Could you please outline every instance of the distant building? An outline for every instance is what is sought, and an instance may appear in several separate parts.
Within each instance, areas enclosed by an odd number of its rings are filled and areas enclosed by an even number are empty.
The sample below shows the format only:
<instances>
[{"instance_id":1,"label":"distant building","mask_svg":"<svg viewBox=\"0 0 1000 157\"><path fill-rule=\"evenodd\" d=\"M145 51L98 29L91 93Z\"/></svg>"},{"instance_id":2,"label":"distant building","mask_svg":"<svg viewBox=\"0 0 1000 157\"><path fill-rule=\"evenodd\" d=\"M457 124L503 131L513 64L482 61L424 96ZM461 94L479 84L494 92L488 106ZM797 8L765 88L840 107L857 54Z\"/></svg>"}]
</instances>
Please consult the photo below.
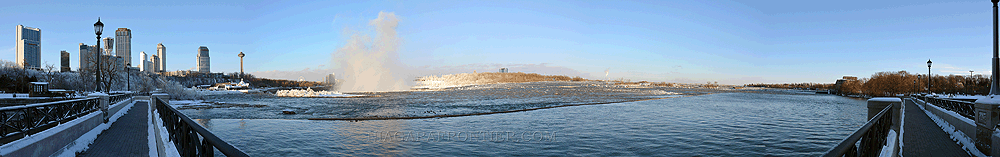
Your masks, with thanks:
<instances>
[{"instance_id":1,"label":"distant building","mask_svg":"<svg viewBox=\"0 0 1000 157\"><path fill-rule=\"evenodd\" d=\"M64 50L60 52L60 71L63 72L69 72L71 71L70 64L70 53Z\"/></svg>"},{"instance_id":2,"label":"distant building","mask_svg":"<svg viewBox=\"0 0 1000 157\"><path fill-rule=\"evenodd\" d=\"M81 71L85 71L93 69L93 67L96 63L97 56L96 55L98 51L96 46L89 46L83 43L79 44L80 51L79 49L80 54L79 55L80 57L79 68Z\"/></svg>"},{"instance_id":3,"label":"distant building","mask_svg":"<svg viewBox=\"0 0 1000 157\"><path fill-rule=\"evenodd\" d=\"M114 39L116 47L116 52L115 56L122 56L123 58L127 58L125 60L126 65L131 63L131 30L127 28L118 28L115 33L115 39Z\"/></svg>"},{"instance_id":4,"label":"distant building","mask_svg":"<svg viewBox=\"0 0 1000 157\"><path fill-rule=\"evenodd\" d=\"M40 69L41 62L40 33L40 29L36 28L26 27L22 25L17 25L16 40L16 63L20 66L25 68L29 68Z\"/></svg>"},{"instance_id":5,"label":"distant building","mask_svg":"<svg viewBox=\"0 0 1000 157\"><path fill-rule=\"evenodd\" d=\"M203 46L199 47L198 53L196 57L197 65L198 72L205 73L211 73L210 70L210 63L209 50L206 46Z\"/></svg>"},{"instance_id":6,"label":"distant building","mask_svg":"<svg viewBox=\"0 0 1000 157\"><path fill-rule=\"evenodd\" d=\"M508 71L508 69L506 68L500 68L499 71L499 73L507 73Z\"/></svg>"},{"instance_id":7,"label":"distant building","mask_svg":"<svg viewBox=\"0 0 1000 157\"><path fill-rule=\"evenodd\" d=\"M182 77L195 74L195 73L199 73L197 71L185 70L179 70L175 71L167 72L163 73L164 76L178 76Z\"/></svg>"},{"instance_id":8,"label":"distant building","mask_svg":"<svg viewBox=\"0 0 1000 157\"><path fill-rule=\"evenodd\" d=\"M167 70L166 61L166 48L162 43L158 43L157 46L157 54L159 58L159 64L156 65L159 70L156 72L164 72Z\"/></svg>"},{"instance_id":9,"label":"distant building","mask_svg":"<svg viewBox=\"0 0 1000 157\"><path fill-rule=\"evenodd\" d=\"M857 77L851 76L843 76L842 79L838 79L835 83L831 93L839 94L842 92L838 90L848 81L857 81Z\"/></svg>"},{"instance_id":10,"label":"distant building","mask_svg":"<svg viewBox=\"0 0 1000 157\"><path fill-rule=\"evenodd\" d=\"M137 67L128 67L128 71L129 70L132 72L136 72L141 71L141 69Z\"/></svg>"},{"instance_id":11,"label":"distant building","mask_svg":"<svg viewBox=\"0 0 1000 157\"><path fill-rule=\"evenodd\" d=\"M161 61L160 60L159 56L155 54L153 54L151 58L152 71L155 72L160 72L161 70L158 65L159 65Z\"/></svg>"},{"instance_id":12,"label":"distant building","mask_svg":"<svg viewBox=\"0 0 1000 157\"><path fill-rule=\"evenodd\" d=\"M113 39L109 37L106 37L102 39L103 45L103 55L109 55L120 56L122 55L115 54L113 49L115 44Z\"/></svg>"},{"instance_id":13,"label":"distant building","mask_svg":"<svg viewBox=\"0 0 1000 157\"><path fill-rule=\"evenodd\" d=\"M165 76L169 76L190 77L195 77L214 78L221 78L232 77L223 73L203 73L198 71L188 70L175 70L177 71L173 71L161 73L161 75Z\"/></svg>"},{"instance_id":14,"label":"distant building","mask_svg":"<svg viewBox=\"0 0 1000 157\"><path fill-rule=\"evenodd\" d=\"M331 73L326 76L324 82L325 80L325 84L330 85L334 85L336 84L336 80L335 73Z\"/></svg>"},{"instance_id":15,"label":"distant building","mask_svg":"<svg viewBox=\"0 0 1000 157\"><path fill-rule=\"evenodd\" d=\"M141 51L141 62L139 65L139 69L144 72L153 72L153 64L150 60L149 56L143 51Z\"/></svg>"},{"instance_id":16,"label":"distant building","mask_svg":"<svg viewBox=\"0 0 1000 157\"><path fill-rule=\"evenodd\" d=\"M145 72L147 71L146 68L148 66L144 64L147 62L148 58L147 54L143 51L141 51L140 54L140 62L137 66L140 70L141 71Z\"/></svg>"}]
</instances>

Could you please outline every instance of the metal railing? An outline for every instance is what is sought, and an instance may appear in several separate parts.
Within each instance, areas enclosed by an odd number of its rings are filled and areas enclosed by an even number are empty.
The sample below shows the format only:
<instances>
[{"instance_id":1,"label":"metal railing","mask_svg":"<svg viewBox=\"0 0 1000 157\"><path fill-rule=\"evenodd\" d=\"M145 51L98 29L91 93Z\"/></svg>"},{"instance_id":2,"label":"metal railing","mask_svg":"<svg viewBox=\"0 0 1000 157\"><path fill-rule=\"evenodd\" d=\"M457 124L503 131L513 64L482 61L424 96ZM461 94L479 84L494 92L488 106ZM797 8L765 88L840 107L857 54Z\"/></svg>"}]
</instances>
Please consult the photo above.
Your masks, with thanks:
<instances>
[{"instance_id":1,"label":"metal railing","mask_svg":"<svg viewBox=\"0 0 1000 157\"><path fill-rule=\"evenodd\" d=\"M886 144L886 138L891 127L893 125L892 116L896 111L892 109L895 104L891 104L881 111L857 131L841 142L835 147L828 151L824 156L829 157L834 157L847 156L851 157L856 156L877 156L881 152L882 146Z\"/></svg>"},{"instance_id":2,"label":"metal railing","mask_svg":"<svg viewBox=\"0 0 1000 157\"><path fill-rule=\"evenodd\" d=\"M109 97L109 104L116 104L123 101L128 99L134 96L133 95L132 93L125 93L123 94L119 94L113 95Z\"/></svg>"},{"instance_id":3,"label":"metal railing","mask_svg":"<svg viewBox=\"0 0 1000 157\"><path fill-rule=\"evenodd\" d=\"M69 121L75 119L80 116L88 114L99 109L99 98L84 98L80 99L68 100L61 101L31 104L19 106L0 107L0 144L5 144L13 141L44 130Z\"/></svg>"},{"instance_id":4,"label":"metal railing","mask_svg":"<svg viewBox=\"0 0 1000 157\"><path fill-rule=\"evenodd\" d=\"M929 97L921 95L914 95L914 97L923 100L927 103L929 103L947 110L955 112L962 116L970 119L975 120L974 114L975 108L975 103L973 102L962 101L933 97Z\"/></svg>"},{"instance_id":5,"label":"metal railing","mask_svg":"<svg viewBox=\"0 0 1000 157\"><path fill-rule=\"evenodd\" d=\"M84 98L51 102L31 104L16 106L0 107L0 145L11 142L67 122L100 109L100 99L96 97ZM109 104L116 104L130 98L133 94L118 94L109 97Z\"/></svg>"},{"instance_id":6,"label":"metal railing","mask_svg":"<svg viewBox=\"0 0 1000 157\"><path fill-rule=\"evenodd\" d=\"M219 138L195 122L167 104L161 98L154 98L156 102L155 107L161 118L164 126L169 133L169 138L175 145L180 156L199 156L206 157L213 156L214 152L213 148L218 150L226 156L246 157L249 156L240 150Z\"/></svg>"}]
</instances>

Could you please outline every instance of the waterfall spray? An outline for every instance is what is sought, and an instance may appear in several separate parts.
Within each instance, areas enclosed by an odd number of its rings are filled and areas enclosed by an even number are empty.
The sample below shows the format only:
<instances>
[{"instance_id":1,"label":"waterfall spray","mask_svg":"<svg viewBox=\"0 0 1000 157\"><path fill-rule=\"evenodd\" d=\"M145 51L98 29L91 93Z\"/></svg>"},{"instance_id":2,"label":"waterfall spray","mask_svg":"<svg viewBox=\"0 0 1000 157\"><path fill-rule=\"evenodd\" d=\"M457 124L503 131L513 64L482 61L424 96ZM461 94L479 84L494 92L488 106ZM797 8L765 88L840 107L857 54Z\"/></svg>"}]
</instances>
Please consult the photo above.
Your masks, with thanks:
<instances>
[{"instance_id":1,"label":"waterfall spray","mask_svg":"<svg viewBox=\"0 0 1000 157\"><path fill-rule=\"evenodd\" d=\"M388 12L380 12L377 18L370 21L369 25L373 27L376 33L374 38L370 36L356 34L351 36L345 45L341 47L335 52L333 61L341 67L346 76L341 91L375 91L398 90L407 90L410 88L406 84L406 79L402 77L401 72L405 72L399 65L397 51L400 41L397 36L396 28L399 21L394 13Z\"/></svg>"}]
</instances>

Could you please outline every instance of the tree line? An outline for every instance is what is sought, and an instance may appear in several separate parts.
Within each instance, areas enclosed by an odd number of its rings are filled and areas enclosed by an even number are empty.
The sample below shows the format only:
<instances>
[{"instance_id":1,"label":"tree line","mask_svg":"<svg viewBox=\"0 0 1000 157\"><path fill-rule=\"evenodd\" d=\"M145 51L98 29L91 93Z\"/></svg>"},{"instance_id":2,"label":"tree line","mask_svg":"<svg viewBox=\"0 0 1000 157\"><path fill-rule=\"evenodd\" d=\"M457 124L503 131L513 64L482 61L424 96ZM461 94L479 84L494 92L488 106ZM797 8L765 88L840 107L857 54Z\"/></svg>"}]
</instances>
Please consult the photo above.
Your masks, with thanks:
<instances>
[{"instance_id":1,"label":"tree line","mask_svg":"<svg viewBox=\"0 0 1000 157\"><path fill-rule=\"evenodd\" d=\"M892 96L900 94L926 93L953 94L980 95L988 94L990 81L989 76L981 75L974 75L970 76L962 75L949 75L945 76L939 75L932 75L928 78L926 74L912 74L905 71L899 71L897 72L879 72L871 76L871 78L866 78L855 80L847 80L842 83L838 90L845 95L885 96Z\"/></svg>"},{"instance_id":2,"label":"tree line","mask_svg":"<svg viewBox=\"0 0 1000 157\"><path fill-rule=\"evenodd\" d=\"M792 89L798 89L819 90L823 90L832 89L834 85L835 84L828 84L830 83L825 84L819 83L790 83L774 84L770 84L759 83L755 84L747 84L744 86L751 87L762 87L771 88Z\"/></svg>"},{"instance_id":3,"label":"tree line","mask_svg":"<svg viewBox=\"0 0 1000 157\"><path fill-rule=\"evenodd\" d=\"M901 94L928 93L978 95L986 95L989 91L990 77L986 75L949 75L945 76L939 75L932 75L928 78L926 74L915 74L904 71L891 72L890 71L874 73L870 78L852 79L842 79L836 84L801 83L793 84L747 84L748 87L762 87L792 89L809 89L822 90L829 89L836 93L843 95L870 96L893 96Z\"/></svg>"}]
</instances>

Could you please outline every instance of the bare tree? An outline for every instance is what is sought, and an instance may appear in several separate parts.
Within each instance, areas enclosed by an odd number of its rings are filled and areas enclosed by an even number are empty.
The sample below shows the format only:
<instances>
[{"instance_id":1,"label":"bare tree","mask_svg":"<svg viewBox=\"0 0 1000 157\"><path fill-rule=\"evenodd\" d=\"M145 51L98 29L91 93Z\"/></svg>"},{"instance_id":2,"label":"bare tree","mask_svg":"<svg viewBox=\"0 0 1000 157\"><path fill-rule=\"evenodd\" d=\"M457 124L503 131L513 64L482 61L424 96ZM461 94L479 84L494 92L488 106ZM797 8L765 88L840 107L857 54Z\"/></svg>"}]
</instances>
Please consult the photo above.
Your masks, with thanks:
<instances>
[{"instance_id":1,"label":"bare tree","mask_svg":"<svg viewBox=\"0 0 1000 157\"><path fill-rule=\"evenodd\" d=\"M113 56L106 55L102 55L103 60L99 66L103 69L100 70L102 78L102 85L104 85L104 89L108 91L115 90L121 90L125 88L125 76L124 69L125 67L123 62L118 62L118 58Z\"/></svg>"},{"instance_id":2,"label":"bare tree","mask_svg":"<svg viewBox=\"0 0 1000 157\"><path fill-rule=\"evenodd\" d=\"M56 69L54 65L47 62L46 61L44 65L45 77L46 75L45 80L49 82L50 82L53 80L54 70Z\"/></svg>"}]
</instances>

